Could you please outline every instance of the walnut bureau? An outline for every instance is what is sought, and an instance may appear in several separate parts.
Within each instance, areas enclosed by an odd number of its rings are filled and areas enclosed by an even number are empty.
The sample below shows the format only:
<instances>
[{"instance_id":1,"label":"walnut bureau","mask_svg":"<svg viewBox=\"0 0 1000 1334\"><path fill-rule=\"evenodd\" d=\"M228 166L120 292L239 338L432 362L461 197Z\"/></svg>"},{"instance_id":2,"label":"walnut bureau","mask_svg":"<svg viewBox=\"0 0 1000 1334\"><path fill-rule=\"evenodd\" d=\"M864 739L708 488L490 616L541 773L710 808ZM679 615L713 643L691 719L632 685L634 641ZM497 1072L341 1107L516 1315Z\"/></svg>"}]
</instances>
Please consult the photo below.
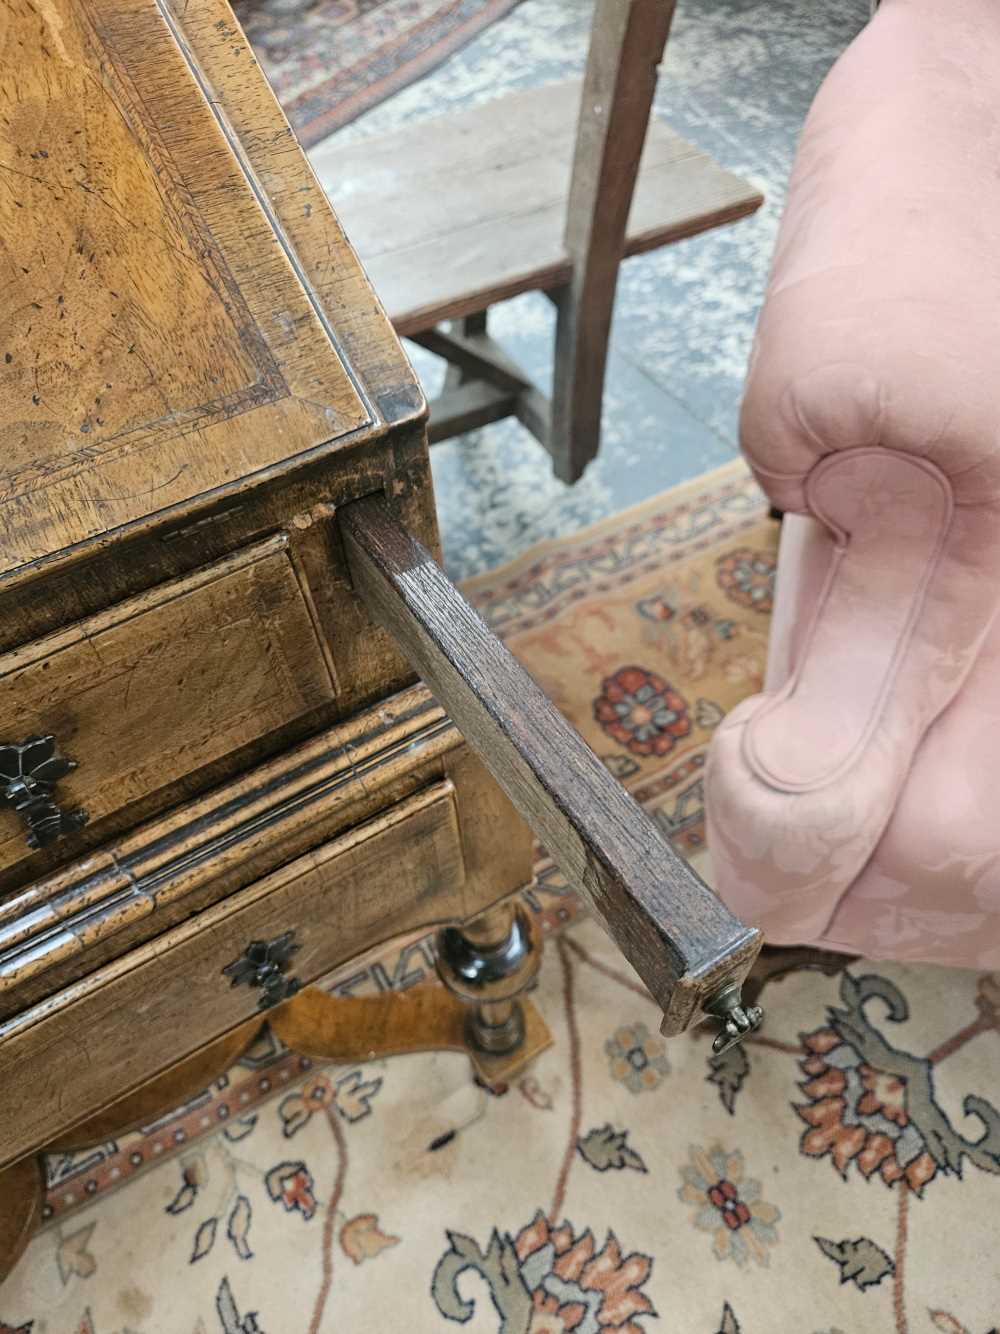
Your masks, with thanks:
<instances>
[{"instance_id":1,"label":"walnut bureau","mask_svg":"<svg viewBox=\"0 0 1000 1334\"><path fill-rule=\"evenodd\" d=\"M537 969L539 941L514 895L531 880L532 827L589 899L661 1004L667 1033L715 1013L729 1041L756 1021L738 992L760 944L683 864L440 574L422 394L398 342L224 0L0 0L0 1275L14 1262L39 1216L42 1151L94 1142L160 1112L206 1084L249 1044L263 1019L300 1051L333 1058L438 1046L469 1049L487 1078L507 1074L545 1045L544 1023L520 994ZM439 923L442 988L371 1000L336 1000L309 985L324 972L397 933Z\"/></svg>"}]
</instances>

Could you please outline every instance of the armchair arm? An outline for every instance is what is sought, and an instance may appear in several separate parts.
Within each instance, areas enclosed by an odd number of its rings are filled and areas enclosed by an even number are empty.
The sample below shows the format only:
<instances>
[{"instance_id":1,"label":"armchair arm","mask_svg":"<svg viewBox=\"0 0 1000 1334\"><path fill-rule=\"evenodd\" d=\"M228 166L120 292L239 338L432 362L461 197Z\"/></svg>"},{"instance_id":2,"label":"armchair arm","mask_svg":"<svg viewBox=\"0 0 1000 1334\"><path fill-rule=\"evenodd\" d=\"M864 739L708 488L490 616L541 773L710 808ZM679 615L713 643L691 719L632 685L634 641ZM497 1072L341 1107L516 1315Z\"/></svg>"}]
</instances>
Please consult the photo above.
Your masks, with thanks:
<instances>
[{"instance_id":1,"label":"armchair arm","mask_svg":"<svg viewBox=\"0 0 1000 1334\"><path fill-rule=\"evenodd\" d=\"M954 698L975 662L1000 603L1000 256L994 221L999 214L1000 12L991 0L882 0L871 21L834 67L815 100L802 135L755 343L741 419L741 446L775 506L797 517L781 558L768 694L743 703L718 729L706 776L711 844L719 891L734 909L780 942L823 940L835 908L878 844L923 737Z\"/></svg>"},{"instance_id":2,"label":"armchair arm","mask_svg":"<svg viewBox=\"0 0 1000 1334\"><path fill-rule=\"evenodd\" d=\"M664 1012L662 1032L678 1033L710 1012L740 1028L746 1017L740 1009L739 986L760 949L760 934L739 922L662 837L658 830L448 580L427 551L396 522L382 499L370 496L337 511L356 590L376 620L387 628L573 885L580 889Z\"/></svg>"},{"instance_id":3,"label":"armchair arm","mask_svg":"<svg viewBox=\"0 0 1000 1334\"><path fill-rule=\"evenodd\" d=\"M924 736L961 687L975 661L996 610L997 587L959 554L977 515L955 507L951 488L939 469L908 454L872 448L830 454L812 469L804 487L809 517L786 516L782 543L767 692L744 702L726 718L713 739L706 779L711 853L719 890L733 911L761 926L773 943L837 943L825 934L842 896L866 864L882 835Z\"/></svg>"}]
</instances>

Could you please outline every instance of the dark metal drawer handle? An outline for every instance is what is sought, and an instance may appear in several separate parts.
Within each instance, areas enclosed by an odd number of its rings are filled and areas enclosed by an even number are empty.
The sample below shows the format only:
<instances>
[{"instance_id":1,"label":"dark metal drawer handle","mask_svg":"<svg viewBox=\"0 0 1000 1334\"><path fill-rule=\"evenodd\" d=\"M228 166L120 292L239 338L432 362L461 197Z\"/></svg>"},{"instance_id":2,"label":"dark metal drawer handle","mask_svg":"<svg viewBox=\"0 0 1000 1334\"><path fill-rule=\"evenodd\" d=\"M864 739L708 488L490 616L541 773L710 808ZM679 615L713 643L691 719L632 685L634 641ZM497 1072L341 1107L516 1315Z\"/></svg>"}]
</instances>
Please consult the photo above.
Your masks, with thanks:
<instances>
[{"instance_id":1,"label":"dark metal drawer handle","mask_svg":"<svg viewBox=\"0 0 1000 1334\"><path fill-rule=\"evenodd\" d=\"M76 762L59 753L55 736L31 736L21 743L0 743L0 804L11 807L24 821L28 829L26 841L31 848L46 848L64 835L80 828L87 823L89 817L83 809L67 811L60 808L52 797L56 782L77 767Z\"/></svg>"},{"instance_id":2,"label":"dark metal drawer handle","mask_svg":"<svg viewBox=\"0 0 1000 1334\"><path fill-rule=\"evenodd\" d=\"M301 989L301 981L286 974L291 956L301 948L294 940L294 931L289 931L267 942L259 940L252 941L241 956L222 969L223 974L230 977L232 987L243 985L260 988L257 1005L259 1009L268 1009L288 999Z\"/></svg>"}]
</instances>

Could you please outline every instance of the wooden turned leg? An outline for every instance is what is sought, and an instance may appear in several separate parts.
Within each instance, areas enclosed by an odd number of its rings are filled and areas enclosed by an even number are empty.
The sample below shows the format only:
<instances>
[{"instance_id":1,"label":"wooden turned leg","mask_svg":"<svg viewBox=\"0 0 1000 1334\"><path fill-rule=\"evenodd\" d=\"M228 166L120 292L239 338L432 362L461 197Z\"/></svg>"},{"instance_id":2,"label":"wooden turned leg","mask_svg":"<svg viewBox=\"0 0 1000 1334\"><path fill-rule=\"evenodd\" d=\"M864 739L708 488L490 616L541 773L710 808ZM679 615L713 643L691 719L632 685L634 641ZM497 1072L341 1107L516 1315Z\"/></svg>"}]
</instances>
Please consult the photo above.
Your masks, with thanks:
<instances>
[{"instance_id":1,"label":"wooden turned leg","mask_svg":"<svg viewBox=\"0 0 1000 1334\"><path fill-rule=\"evenodd\" d=\"M520 994L537 975L541 953L540 934L522 905L508 903L493 909L462 930L449 928L439 934L437 967L445 986L426 985L370 997L342 997L309 986L267 1015L272 1031L291 1049L316 1060L361 1061L420 1051L451 1050L468 1054L481 1081L492 1087L509 1082L553 1041L537 1008Z\"/></svg>"},{"instance_id":2,"label":"wooden turned leg","mask_svg":"<svg viewBox=\"0 0 1000 1334\"><path fill-rule=\"evenodd\" d=\"M462 928L448 927L439 934L437 944L438 972L447 989L466 1004L465 1036L475 1066L489 1083L497 1079L497 1069L507 1068L506 1078L538 1053L538 1035L529 1029L528 1006L521 993L534 981L541 963L541 938L537 925L519 901L501 903Z\"/></svg>"},{"instance_id":3,"label":"wooden turned leg","mask_svg":"<svg viewBox=\"0 0 1000 1334\"><path fill-rule=\"evenodd\" d=\"M40 1220L44 1203L45 1179L43 1160L37 1156L31 1156L0 1172L0 1283L6 1278L27 1246Z\"/></svg>"}]
</instances>

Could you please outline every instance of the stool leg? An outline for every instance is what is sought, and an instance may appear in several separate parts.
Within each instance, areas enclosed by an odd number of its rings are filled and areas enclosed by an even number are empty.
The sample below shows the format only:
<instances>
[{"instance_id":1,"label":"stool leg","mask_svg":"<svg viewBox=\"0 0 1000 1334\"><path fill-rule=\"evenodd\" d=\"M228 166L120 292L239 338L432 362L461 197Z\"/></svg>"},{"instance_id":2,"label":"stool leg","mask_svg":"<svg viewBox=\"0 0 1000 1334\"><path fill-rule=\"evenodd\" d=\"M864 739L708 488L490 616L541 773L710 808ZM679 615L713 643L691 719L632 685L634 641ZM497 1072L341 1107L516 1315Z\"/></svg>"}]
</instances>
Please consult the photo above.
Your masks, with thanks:
<instances>
[{"instance_id":1,"label":"stool leg","mask_svg":"<svg viewBox=\"0 0 1000 1334\"><path fill-rule=\"evenodd\" d=\"M468 337L487 334L488 307L481 311L451 322L451 330ZM449 364L446 373L442 393L456 389L467 382L472 377L458 366Z\"/></svg>"},{"instance_id":2,"label":"stool leg","mask_svg":"<svg viewBox=\"0 0 1000 1334\"><path fill-rule=\"evenodd\" d=\"M532 917L518 900L497 905L461 928L449 927L439 933L437 945L439 975L448 989L470 1004L466 1027L467 1040L471 1049L492 1056L512 1054L522 1046L525 1034L524 1012L519 996L536 977L541 961L541 936Z\"/></svg>"}]
</instances>

